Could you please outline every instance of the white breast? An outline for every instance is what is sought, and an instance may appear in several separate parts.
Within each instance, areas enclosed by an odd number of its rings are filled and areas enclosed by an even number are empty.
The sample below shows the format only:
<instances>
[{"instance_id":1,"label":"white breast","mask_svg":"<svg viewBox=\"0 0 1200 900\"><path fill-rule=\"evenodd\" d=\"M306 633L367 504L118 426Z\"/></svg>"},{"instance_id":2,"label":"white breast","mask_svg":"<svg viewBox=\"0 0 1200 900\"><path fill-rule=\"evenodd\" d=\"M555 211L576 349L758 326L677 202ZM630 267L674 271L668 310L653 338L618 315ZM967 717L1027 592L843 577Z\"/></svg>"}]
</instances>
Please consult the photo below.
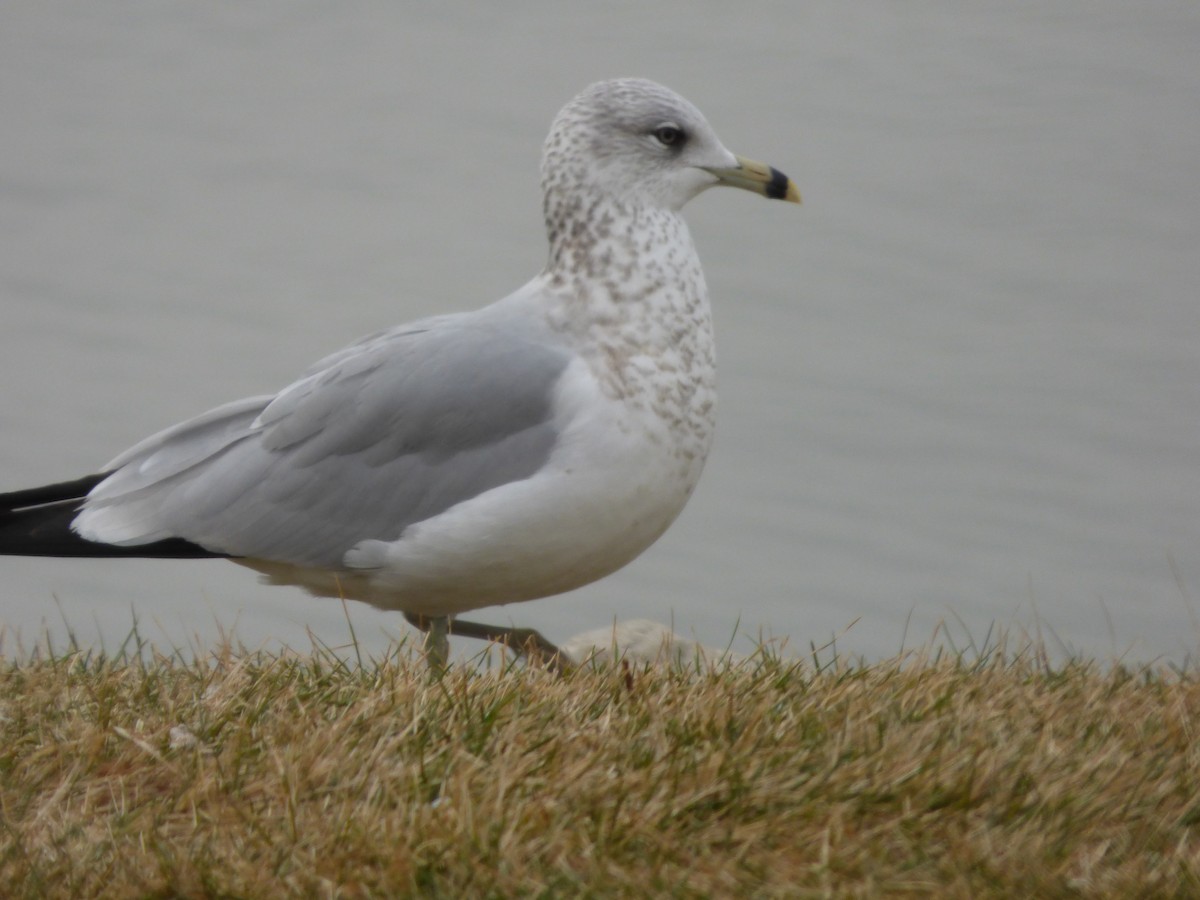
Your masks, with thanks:
<instances>
[{"instance_id":1,"label":"white breast","mask_svg":"<svg viewBox=\"0 0 1200 900\"><path fill-rule=\"evenodd\" d=\"M557 390L555 419L563 425L560 441L546 466L533 477L496 488L407 529L397 542L365 541L347 554L346 563L361 572L361 584L342 584L345 594L377 605L431 615L453 614L484 606L544 597L587 584L622 567L653 543L679 514L699 479L711 431L701 440L692 429L678 430L651 412L608 398L581 359L565 372Z\"/></svg>"}]
</instances>

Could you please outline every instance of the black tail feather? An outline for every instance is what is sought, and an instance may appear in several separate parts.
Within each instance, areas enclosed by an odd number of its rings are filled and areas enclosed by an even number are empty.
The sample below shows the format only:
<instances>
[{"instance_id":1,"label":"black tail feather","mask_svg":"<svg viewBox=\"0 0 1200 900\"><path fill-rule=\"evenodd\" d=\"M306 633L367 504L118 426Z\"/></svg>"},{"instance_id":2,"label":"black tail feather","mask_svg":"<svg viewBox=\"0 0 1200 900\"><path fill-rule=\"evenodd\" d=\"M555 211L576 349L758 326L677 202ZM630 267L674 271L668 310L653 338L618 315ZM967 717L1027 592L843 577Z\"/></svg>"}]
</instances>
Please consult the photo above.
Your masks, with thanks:
<instances>
[{"instance_id":1,"label":"black tail feather","mask_svg":"<svg viewBox=\"0 0 1200 900\"><path fill-rule=\"evenodd\" d=\"M117 546L86 540L73 531L70 526L90 490L107 477L107 472L70 481L24 490L0 494L0 555L71 557L203 558L225 557L179 537L136 546Z\"/></svg>"}]
</instances>

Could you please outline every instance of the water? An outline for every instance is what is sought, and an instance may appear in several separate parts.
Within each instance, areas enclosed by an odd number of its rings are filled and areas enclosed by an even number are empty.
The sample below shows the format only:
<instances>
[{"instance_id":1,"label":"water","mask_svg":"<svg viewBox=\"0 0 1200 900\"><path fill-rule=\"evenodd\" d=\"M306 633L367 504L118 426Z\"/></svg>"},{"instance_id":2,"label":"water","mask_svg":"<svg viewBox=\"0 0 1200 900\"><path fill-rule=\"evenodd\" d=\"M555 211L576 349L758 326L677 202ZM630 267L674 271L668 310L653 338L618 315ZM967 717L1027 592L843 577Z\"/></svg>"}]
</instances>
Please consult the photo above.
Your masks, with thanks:
<instances>
[{"instance_id":1,"label":"water","mask_svg":"<svg viewBox=\"0 0 1200 900\"><path fill-rule=\"evenodd\" d=\"M649 616L715 643L764 630L800 650L838 634L839 648L877 658L926 640L945 619L958 641L982 639L992 624L1042 633L1088 655L1182 661L1198 646L1192 611L1200 586L1200 178L1199 8L1192 3L896 4L877 1L804 10L797 4L666 4L578 10L538 2L492 10L291 4L176 6L131 2L69 10L34 3L5 10L0 33L0 298L0 485L13 488L82 475L158 428L226 400L281 387L311 361L366 332L427 314L482 305L525 281L544 260L536 170L541 140L557 107L592 79L636 73L664 81L698 103L734 152L767 160L795 177L806 199L799 209L730 192L706 194L689 211L716 305L722 384L719 441L695 500L661 543L620 574L568 596L492 611L482 618L539 625L554 639L629 616ZM114 647L137 616L142 633L163 647L211 644L223 628L251 645L345 644L349 617L368 652L405 630L396 617L257 585L253 573L220 562L1 560L0 616L9 652L48 631Z\"/></svg>"}]
</instances>

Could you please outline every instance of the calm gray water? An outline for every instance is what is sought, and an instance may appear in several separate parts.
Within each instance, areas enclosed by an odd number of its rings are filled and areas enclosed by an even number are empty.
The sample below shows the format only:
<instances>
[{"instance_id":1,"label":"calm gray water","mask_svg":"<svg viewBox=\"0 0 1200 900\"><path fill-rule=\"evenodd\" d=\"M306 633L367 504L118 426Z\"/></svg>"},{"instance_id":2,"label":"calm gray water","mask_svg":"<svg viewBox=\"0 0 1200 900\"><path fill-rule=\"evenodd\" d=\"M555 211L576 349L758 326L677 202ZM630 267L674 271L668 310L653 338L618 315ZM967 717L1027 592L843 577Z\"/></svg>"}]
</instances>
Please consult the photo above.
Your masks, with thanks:
<instances>
[{"instance_id":1,"label":"calm gray water","mask_svg":"<svg viewBox=\"0 0 1200 900\"><path fill-rule=\"evenodd\" d=\"M1200 641L1193 614L1200 592L1200 230L1200 6L1195 4L866 2L803 10L796 3L611 5L583 11L534 2L487 9L288 3L177 5L125 2L88 6L10 3L0 15L0 488L84 475L145 434L225 400L282 387L313 359L369 331L434 312L480 306L526 281L544 260L536 164L553 113L584 84L607 76L641 74L671 85L701 106L730 148L788 171L806 196L801 208L712 191L689 209L716 308L722 372L719 442L694 502L664 539L628 569L583 591L482 616L540 626L554 639L632 616L652 617L713 643L762 631L800 651L837 633L839 648L876 658L928 640L943 619L960 643L997 625L1056 635L1068 648L1095 656L1183 660ZM143 635L165 647L211 644L223 628L251 645L345 644L349 629L340 604L257 584L253 573L222 562L0 560L0 610L5 652L72 627L81 640L117 644L137 615ZM349 616L368 651L405 630L396 618L354 605Z\"/></svg>"}]
</instances>

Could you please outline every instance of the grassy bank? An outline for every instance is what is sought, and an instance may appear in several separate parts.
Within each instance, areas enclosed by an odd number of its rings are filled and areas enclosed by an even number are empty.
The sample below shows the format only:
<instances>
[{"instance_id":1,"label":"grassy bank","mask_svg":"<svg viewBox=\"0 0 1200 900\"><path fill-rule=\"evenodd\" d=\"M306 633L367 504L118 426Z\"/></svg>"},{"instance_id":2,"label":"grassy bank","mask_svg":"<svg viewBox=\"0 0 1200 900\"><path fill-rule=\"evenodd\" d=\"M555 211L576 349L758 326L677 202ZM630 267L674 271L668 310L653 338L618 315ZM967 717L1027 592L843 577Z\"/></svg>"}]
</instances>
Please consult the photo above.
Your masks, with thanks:
<instances>
[{"instance_id":1,"label":"grassy bank","mask_svg":"<svg viewBox=\"0 0 1200 900\"><path fill-rule=\"evenodd\" d=\"M558 678L534 669L453 670L438 683L402 657L356 667L320 652L310 656L222 655L200 663L113 661L78 653L6 666L0 673L0 882L9 896L568 896L578 894L641 896L1200 896L1200 761L1195 740L1200 684L1192 675L1075 663L1053 668L1034 655L974 661L914 657L870 665L754 658L726 671L606 667Z\"/></svg>"}]
</instances>

